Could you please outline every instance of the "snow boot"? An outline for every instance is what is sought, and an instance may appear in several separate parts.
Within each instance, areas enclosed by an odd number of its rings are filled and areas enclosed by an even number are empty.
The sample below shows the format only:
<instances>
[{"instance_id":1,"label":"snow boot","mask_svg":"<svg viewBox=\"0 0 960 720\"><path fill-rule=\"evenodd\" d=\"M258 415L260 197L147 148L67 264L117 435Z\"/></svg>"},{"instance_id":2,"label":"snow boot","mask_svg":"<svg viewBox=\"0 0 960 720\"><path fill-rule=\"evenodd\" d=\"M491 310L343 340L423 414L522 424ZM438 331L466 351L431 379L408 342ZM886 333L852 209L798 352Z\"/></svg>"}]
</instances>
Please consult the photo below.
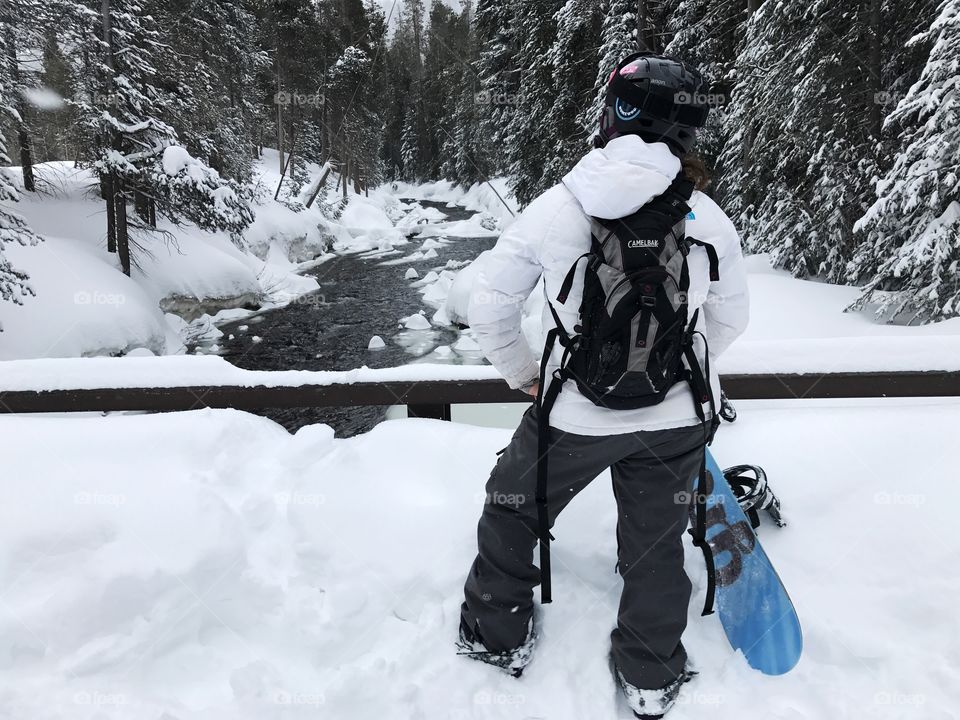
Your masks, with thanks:
<instances>
[{"instance_id":1,"label":"snow boot","mask_svg":"<svg viewBox=\"0 0 960 720\"><path fill-rule=\"evenodd\" d=\"M623 692L629 707L639 720L656 720L663 717L666 712L672 708L676 701L682 685L689 681L696 675L695 671L685 669L673 682L660 689L644 689L638 688L626 681L620 670L614 667L614 672L618 683Z\"/></svg>"},{"instance_id":2,"label":"snow boot","mask_svg":"<svg viewBox=\"0 0 960 720\"><path fill-rule=\"evenodd\" d=\"M511 650L496 652L488 650L484 645L478 629L470 629L461 617L459 632L459 637L456 645L459 651L457 655L463 655L501 669L514 677L519 678L531 659L536 638L533 627L533 618L530 619L526 639L517 647Z\"/></svg>"}]
</instances>

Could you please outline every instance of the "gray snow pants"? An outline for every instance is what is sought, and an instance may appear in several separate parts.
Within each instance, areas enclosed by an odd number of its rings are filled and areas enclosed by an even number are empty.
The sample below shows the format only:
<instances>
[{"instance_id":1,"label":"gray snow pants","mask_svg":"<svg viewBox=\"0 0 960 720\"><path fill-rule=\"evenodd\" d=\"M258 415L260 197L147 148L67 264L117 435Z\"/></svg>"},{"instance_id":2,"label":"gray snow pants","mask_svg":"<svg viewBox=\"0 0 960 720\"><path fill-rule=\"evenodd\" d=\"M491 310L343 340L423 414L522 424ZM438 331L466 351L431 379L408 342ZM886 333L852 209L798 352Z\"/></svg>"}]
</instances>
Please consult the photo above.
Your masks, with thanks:
<instances>
[{"instance_id":1,"label":"gray snow pants","mask_svg":"<svg viewBox=\"0 0 960 720\"><path fill-rule=\"evenodd\" d=\"M614 662L631 685L647 689L659 689L674 681L684 668L687 656L680 639L686 624L691 585L684 571L682 539L687 526L689 495L705 449L702 426L603 436L582 436L551 428L549 459L548 499L550 526L573 497L609 466L612 470L613 488L618 508L618 568L624 582L617 623L611 637ZM537 537L537 510L535 502L537 447L537 410L531 406L495 466L486 485L486 503L478 527L478 553L466 582L462 616L468 627L478 630L487 649L494 651L510 650L523 643L533 608L533 589L539 582L539 569L532 563Z\"/></svg>"}]
</instances>

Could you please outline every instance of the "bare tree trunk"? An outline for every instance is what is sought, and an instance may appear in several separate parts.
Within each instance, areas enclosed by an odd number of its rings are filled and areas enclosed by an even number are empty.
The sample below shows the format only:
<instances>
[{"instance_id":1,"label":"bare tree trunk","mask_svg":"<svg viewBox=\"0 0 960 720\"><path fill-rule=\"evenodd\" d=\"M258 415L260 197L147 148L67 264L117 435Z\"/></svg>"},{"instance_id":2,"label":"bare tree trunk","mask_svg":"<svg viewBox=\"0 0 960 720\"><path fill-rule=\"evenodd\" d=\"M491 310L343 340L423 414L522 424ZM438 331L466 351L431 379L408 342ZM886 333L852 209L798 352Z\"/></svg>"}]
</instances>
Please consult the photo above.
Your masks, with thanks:
<instances>
[{"instance_id":1,"label":"bare tree trunk","mask_svg":"<svg viewBox=\"0 0 960 720\"><path fill-rule=\"evenodd\" d=\"M310 208L316 199L324 185L330 172L330 167L329 163L317 182L316 186L306 204L306 208Z\"/></svg>"},{"instance_id":2,"label":"bare tree trunk","mask_svg":"<svg viewBox=\"0 0 960 720\"><path fill-rule=\"evenodd\" d=\"M286 163L283 163L281 167L281 176L273 199L276 200L282 187L283 181L289 166L291 177L293 170L294 153L295 135L295 129L291 134L291 142L290 151L287 157Z\"/></svg>"},{"instance_id":3,"label":"bare tree trunk","mask_svg":"<svg viewBox=\"0 0 960 720\"><path fill-rule=\"evenodd\" d=\"M281 79L279 63L279 50L275 61L277 88L277 92L275 96L275 103L277 106L277 146L279 157L279 163L282 174L285 168L283 142L282 105L283 93L282 95Z\"/></svg>"},{"instance_id":4,"label":"bare tree trunk","mask_svg":"<svg viewBox=\"0 0 960 720\"><path fill-rule=\"evenodd\" d=\"M127 216L126 198L124 190L124 183L122 178L118 176L115 179L115 208L116 220L117 252L120 260L122 272L130 277L131 271L129 239Z\"/></svg>"},{"instance_id":5,"label":"bare tree trunk","mask_svg":"<svg viewBox=\"0 0 960 720\"><path fill-rule=\"evenodd\" d=\"M348 189L348 181L350 170L350 160L349 155L344 159L342 166L342 172L341 176L342 184L342 196L345 201L347 199Z\"/></svg>"},{"instance_id":6,"label":"bare tree trunk","mask_svg":"<svg viewBox=\"0 0 960 720\"><path fill-rule=\"evenodd\" d=\"M117 252L117 240L115 218L116 218L115 205L114 173L112 171L102 177L101 182L102 193L106 203L107 225L107 251L113 253Z\"/></svg>"},{"instance_id":7,"label":"bare tree trunk","mask_svg":"<svg viewBox=\"0 0 960 720\"><path fill-rule=\"evenodd\" d=\"M134 205L137 215L146 222L149 222L149 215L148 198L138 188L134 190Z\"/></svg>"},{"instance_id":8,"label":"bare tree trunk","mask_svg":"<svg viewBox=\"0 0 960 720\"><path fill-rule=\"evenodd\" d=\"M109 252L118 252L119 247L117 222L118 210L118 190L119 180L114 170L110 169L102 185L105 192L105 199L107 210L107 248ZM111 23L111 0L102 0L101 7L102 39L106 47L106 63L110 72L109 81L105 89L108 96L112 89L114 62ZM110 148L119 146L119 140L116 136L116 131L111 131L112 137L108 137Z\"/></svg>"},{"instance_id":9,"label":"bare tree trunk","mask_svg":"<svg viewBox=\"0 0 960 720\"><path fill-rule=\"evenodd\" d=\"M23 185L25 190L32 192L36 189L33 169L32 154L32 143L26 123L26 115L27 109L22 97L19 93L20 75L14 31L12 22L6 22L5 35L8 65L14 90L12 94L16 96L15 105L19 118L16 122L19 152L23 178Z\"/></svg>"},{"instance_id":10,"label":"bare tree trunk","mask_svg":"<svg viewBox=\"0 0 960 720\"><path fill-rule=\"evenodd\" d=\"M882 45L883 39L882 16L882 0L871 0L869 9L870 13L869 25L870 29L870 81L873 101L870 110L871 132L875 141L880 139L882 132L882 101L883 97L882 74Z\"/></svg>"}]
</instances>

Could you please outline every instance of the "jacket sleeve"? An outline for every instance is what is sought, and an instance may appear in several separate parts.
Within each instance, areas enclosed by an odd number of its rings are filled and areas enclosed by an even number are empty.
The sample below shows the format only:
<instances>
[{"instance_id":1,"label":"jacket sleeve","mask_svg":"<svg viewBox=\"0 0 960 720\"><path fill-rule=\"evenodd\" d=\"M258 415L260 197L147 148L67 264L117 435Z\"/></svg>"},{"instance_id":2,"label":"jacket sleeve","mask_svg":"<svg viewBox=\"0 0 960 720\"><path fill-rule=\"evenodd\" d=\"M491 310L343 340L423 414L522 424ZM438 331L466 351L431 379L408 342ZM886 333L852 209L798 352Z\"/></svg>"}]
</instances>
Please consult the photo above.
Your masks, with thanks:
<instances>
[{"instance_id":1,"label":"jacket sleeve","mask_svg":"<svg viewBox=\"0 0 960 720\"><path fill-rule=\"evenodd\" d=\"M704 306L706 333L711 356L720 356L746 328L749 320L749 294L746 269L742 253L740 238L730 220L723 215L722 243L719 249L719 272L720 280L711 284Z\"/></svg>"},{"instance_id":2,"label":"jacket sleeve","mask_svg":"<svg viewBox=\"0 0 960 720\"><path fill-rule=\"evenodd\" d=\"M468 307L468 322L484 355L513 388L525 387L538 377L539 365L521 331L521 319L524 302L535 287L542 272L539 256L539 246L544 234L543 224L535 200L503 233L494 247L485 257L474 282Z\"/></svg>"}]
</instances>

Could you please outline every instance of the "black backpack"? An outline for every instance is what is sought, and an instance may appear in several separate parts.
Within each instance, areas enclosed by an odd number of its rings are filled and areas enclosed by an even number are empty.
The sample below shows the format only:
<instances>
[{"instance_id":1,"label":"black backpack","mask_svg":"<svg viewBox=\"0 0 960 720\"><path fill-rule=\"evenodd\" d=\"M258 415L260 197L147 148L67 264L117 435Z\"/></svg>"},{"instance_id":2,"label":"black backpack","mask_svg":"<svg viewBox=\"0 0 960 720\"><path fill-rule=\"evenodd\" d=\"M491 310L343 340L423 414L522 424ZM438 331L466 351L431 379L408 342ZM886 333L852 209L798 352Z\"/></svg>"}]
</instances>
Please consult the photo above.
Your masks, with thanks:
<instances>
[{"instance_id":1,"label":"black backpack","mask_svg":"<svg viewBox=\"0 0 960 720\"><path fill-rule=\"evenodd\" d=\"M549 413L565 381L573 379L582 395L598 406L616 410L640 408L659 404L676 382L687 381L693 393L696 414L705 427L705 444L712 437L716 414L710 385L708 352L702 369L693 347L699 309L690 318L688 305L689 277L687 258L692 246L703 246L709 257L711 282L718 280L718 258L714 246L686 236L684 226L694 185L681 172L666 191L629 216L613 220L592 218L591 250L575 260L563 281L555 301L566 304L579 265L586 260L579 321L569 333L548 299L555 326L547 334L541 368L538 407L539 445L536 496L540 529L542 602L550 602L549 553L549 522L546 503L547 453L549 446ZM557 340L564 349L560 365L554 372L549 388L544 392L547 362ZM709 402L712 416L709 424L702 407ZM706 548L703 537L694 532L695 543Z\"/></svg>"}]
</instances>

